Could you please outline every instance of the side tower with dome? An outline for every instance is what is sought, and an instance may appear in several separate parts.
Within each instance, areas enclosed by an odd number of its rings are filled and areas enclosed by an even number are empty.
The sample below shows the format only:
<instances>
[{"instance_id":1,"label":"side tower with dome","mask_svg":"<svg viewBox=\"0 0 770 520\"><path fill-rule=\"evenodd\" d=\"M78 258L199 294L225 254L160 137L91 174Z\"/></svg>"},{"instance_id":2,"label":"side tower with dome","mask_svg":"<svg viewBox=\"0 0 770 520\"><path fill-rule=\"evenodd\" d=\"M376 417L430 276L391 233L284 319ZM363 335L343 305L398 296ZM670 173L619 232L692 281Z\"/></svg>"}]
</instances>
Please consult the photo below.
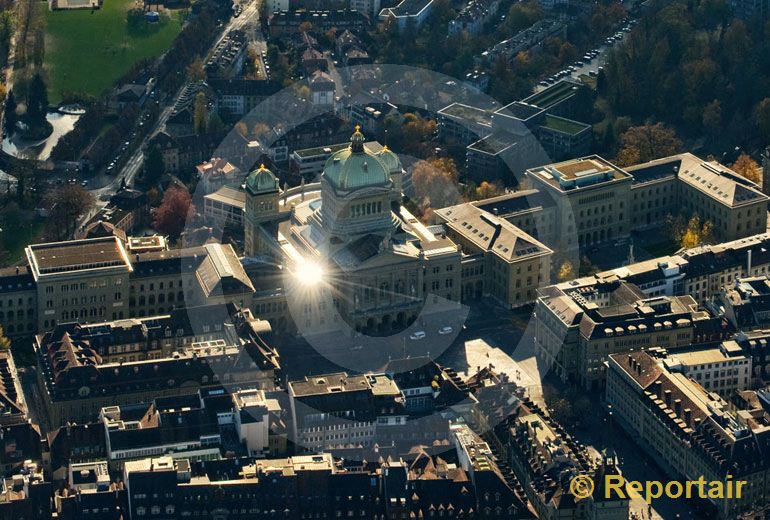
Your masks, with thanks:
<instances>
[{"instance_id":1,"label":"side tower with dome","mask_svg":"<svg viewBox=\"0 0 770 520\"><path fill-rule=\"evenodd\" d=\"M279 182L275 175L262 164L258 169L250 172L245 181L245 190L246 194L245 203L244 228L244 254L249 257L268 256L275 253L273 243L264 226L278 217L279 207Z\"/></svg>"}]
</instances>

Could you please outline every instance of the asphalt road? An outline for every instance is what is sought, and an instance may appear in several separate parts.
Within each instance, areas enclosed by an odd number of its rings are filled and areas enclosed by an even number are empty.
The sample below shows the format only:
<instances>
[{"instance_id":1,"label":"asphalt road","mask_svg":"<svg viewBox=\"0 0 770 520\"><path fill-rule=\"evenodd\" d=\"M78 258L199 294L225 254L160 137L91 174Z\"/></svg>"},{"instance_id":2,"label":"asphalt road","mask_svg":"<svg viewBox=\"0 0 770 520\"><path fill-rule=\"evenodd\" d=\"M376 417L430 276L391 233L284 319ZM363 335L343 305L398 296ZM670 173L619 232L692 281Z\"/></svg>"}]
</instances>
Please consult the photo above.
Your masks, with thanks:
<instances>
[{"instance_id":1,"label":"asphalt road","mask_svg":"<svg viewBox=\"0 0 770 520\"><path fill-rule=\"evenodd\" d=\"M165 128L166 123L173 112L174 106L181 96L184 89L184 84L167 102L160 114L156 123L140 144L134 151L121 170L110 176L103 175L94 181L97 186L100 180L105 183L90 190L97 200L96 207L92 213L93 215L106 205L110 198L119 188L122 182L131 185L142 167L144 150L151 139ZM259 22L258 18L260 5L262 0L252 0L240 3L244 6L241 16L231 18L228 24L223 27L219 37L212 45L209 52L210 54L230 31L238 29L244 30L257 46L260 52L266 49L266 43L261 33L257 29Z\"/></svg>"},{"instance_id":2,"label":"asphalt road","mask_svg":"<svg viewBox=\"0 0 770 520\"><path fill-rule=\"evenodd\" d=\"M586 61L582 59L582 56L577 58L577 60L585 62L580 66L576 66L576 70L570 73L569 75L561 79L570 79L577 80L582 76L588 76L591 71L597 72L599 66L603 66L605 64L609 51L613 48L618 45L626 39L628 33L624 33L623 39L615 42L611 45L603 43L595 48L598 50L598 56ZM533 91L537 93L547 88L551 85L546 86L537 84ZM570 64L564 66L565 69Z\"/></svg>"}]
</instances>

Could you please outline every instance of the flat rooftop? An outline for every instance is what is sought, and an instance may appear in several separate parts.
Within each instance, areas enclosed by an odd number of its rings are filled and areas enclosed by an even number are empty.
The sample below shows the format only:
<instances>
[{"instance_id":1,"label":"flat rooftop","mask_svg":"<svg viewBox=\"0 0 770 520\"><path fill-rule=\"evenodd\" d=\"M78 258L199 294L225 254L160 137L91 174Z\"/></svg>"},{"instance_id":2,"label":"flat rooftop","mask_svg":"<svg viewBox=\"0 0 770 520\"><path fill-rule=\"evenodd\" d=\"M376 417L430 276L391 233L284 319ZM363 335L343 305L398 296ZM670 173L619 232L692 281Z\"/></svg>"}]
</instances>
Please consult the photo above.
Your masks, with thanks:
<instances>
[{"instance_id":1,"label":"flat rooftop","mask_svg":"<svg viewBox=\"0 0 770 520\"><path fill-rule=\"evenodd\" d=\"M599 184L633 178L628 173L599 156L594 155L583 158L575 159L528 170L528 175L535 177L561 191L569 191Z\"/></svg>"},{"instance_id":2,"label":"flat rooftop","mask_svg":"<svg viewBox=\"0 0 770 520\"><path fill-rule=\"evenodd\" d=\"M540 108L547 109L575 94L576 91L583 87L581 84L567 80L562 80L549 87L522 100L523 102L540 107Z\"/></svg>"},{"instance_id":3,"label":"flat rooftop","mask_svg":"<svg viewBox=\"0 0 770 520\"><path fill-rule=\"evenodd\" d=\"M66 272L79 271L95 269L121 267L130 272L131 266L122 244L115 236L42 244L34 244L27 247L27 257L35 277Z\"/></svg>"},{"instance_id":4,"label":"flat rooftop","mask_svg":"<svg viewBox=\"0 0 770 520\"><path fill-rule=\"evenodd\" d=\"M503 131L499 131L482 138L475 142L468 147L470 149L493 155L499 154L516 145L519 141L518 137L512 134Z\"/></svg>"},{"instance_id":5,"label":"flat rooftop","mask_svg":"<svg viewBox=\"0 0 770 520\"><path fill-rule=\"evenodd\" d=\"M541 126L551 130L574 136L590 129L591 126L568 119L548 114L547 113Z\"/></svg>"},{"instance_id":6,"label":"flat rooftop","mask_svg":"<svg viewBox=\"0 0 770 520\"><path fill-rule=\"evenodd\" d=\"M496 111L495 115L510 117L513 117L520 120L525 121L542 113L543 109L539 107L523 101L515 101L507 105Z\"/></svg>"},{"instance_id":7,"label":"flat rooftop","mask_svg":"<svg viewBox=\"0 0 770 520\"><path fill-rule=\"evenodd\" d=\"M491 115L487 110L459 103L453 103L439 111L439 114L446 116L470 121L478 125L489 126L491 125Z\"/></svg>"},{"instance_id":8,"label":"flat rooftop","mask_svg":"<svg viewBox=\"0 0 770 520\"><path fill-rule=\"evenodd\" d=\"M301 397L359 391L367 391L372 388L368 379L365 375L349 375L343 372L338 373L315 376L306 376L304 380L293 381L289 382L289 386L295 396Z\"/></svg>"},{"instance_id":9,"label":"flat rooftop","mask_svg":"<svg viewBox=\"0 0 770 520\"><path fill-rule=\"evenodd\" d=\"M735 359L739 356L729 356L718 347L682 352L678 351L669 355L667 361L675 363L677 360L686 366L690 366L715 363L722 363L726 361Z\"/></svg>"}]
</instances>

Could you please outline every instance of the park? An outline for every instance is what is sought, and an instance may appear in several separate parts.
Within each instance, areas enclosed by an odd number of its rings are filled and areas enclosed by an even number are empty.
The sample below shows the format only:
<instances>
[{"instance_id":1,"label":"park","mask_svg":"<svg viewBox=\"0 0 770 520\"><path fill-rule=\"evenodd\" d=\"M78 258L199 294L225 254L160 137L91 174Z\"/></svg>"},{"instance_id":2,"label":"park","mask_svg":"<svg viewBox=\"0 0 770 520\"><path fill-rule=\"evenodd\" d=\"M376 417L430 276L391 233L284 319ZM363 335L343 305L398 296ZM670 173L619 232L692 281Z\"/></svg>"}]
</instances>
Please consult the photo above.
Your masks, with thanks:
<instances>
[{"instance_id":1,"label":"park","mask_svg":"<svg viewBox=\"0 0 770 520\"><path fill-rule=\"evenodd\" d=\"M105 0L100 9L59 10L46 12L46 38L45 67L48 75L49 97L52 104L59 104L65 96L90 97L99 97L113 87L116 81L129 71L139 61L157 57L167 50L182 28L183 11L166 11L157 23L145 23L143 17L129 16L129 12L135 10L141 12L142 4L132 0Z\"/></svg>"}]
</instances>

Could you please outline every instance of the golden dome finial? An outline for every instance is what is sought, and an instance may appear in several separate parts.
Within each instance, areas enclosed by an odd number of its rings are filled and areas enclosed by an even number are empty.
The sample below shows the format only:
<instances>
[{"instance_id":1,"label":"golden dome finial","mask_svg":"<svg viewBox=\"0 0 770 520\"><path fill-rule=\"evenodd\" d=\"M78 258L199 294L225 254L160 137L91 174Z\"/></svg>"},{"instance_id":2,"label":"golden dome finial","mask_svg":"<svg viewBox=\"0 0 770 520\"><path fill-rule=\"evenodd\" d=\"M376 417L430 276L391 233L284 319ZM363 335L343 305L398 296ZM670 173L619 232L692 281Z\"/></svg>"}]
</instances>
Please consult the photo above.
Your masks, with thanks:
<instances>
[{"instance_id":1,"label":"golden dome finial","mask_svg":"<svg viewBox=\"0 0 770 520\"><path fill-rule=\"evenodd\" d=\"M383 144L382 150L385 151L389 151L389 148L387 144L385 144L384 146Z\"/></svg>"},{"instance_id":2,"label":"golden dome finial","mask_svg":"<svg viewBox=\"0 0 770 520\"><path fill-rule=\"evenodd\" d=\"M263 163L261 163L259 167L259 170L265 170L266 168L265 164Z\"/></svg>"},{"instance_id":3,"label":"golden dome finial","mask_svg":"<svg viewBox=\"0 0 770 520\"><path fill-rule=\"evenodd\" d=\"M351 137L351 150L356 153L362 153L364 150L364 146L363 146L365 139L364 135L360 131L361 126L358 123L355 127L355 131Z\"/></svg>"}]
</instances>

